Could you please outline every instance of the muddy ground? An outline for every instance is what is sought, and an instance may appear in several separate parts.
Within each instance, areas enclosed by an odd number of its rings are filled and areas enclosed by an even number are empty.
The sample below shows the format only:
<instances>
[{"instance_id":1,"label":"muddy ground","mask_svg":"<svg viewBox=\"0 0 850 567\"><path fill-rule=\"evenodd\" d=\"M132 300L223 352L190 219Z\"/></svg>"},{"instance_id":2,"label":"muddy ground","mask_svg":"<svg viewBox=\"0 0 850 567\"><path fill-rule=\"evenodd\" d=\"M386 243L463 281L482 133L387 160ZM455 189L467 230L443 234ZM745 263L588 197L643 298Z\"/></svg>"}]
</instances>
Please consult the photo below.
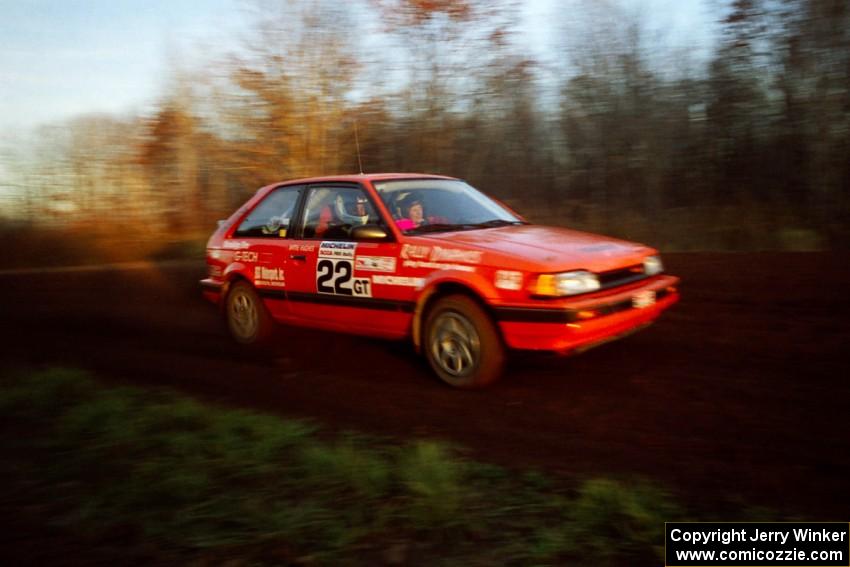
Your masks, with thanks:
<instances>
[{"instance_id":1,"label":"muddy ground","mask_svg":"<svg viewBox=\"0 0 850 567\"><path fill-rule=\"evenodd\" d=\"M666 256L668 272L682 276L682 301L646 331L573 358L514 356L505 378L487 391L454 391L433 379L423 362L406 345L321 332L282 329L270 352L246 352L229 341L215 309L201 299L197 282L203 275L203 264L169 263L94 270L0 274L1 363L7 365L63 364L91 369L111 379L172 387L204 399L291 416L308 417L335 429L353 429L404 438L423 436L457 441L476 458L518 468L538 468L565 478L592 476L645 476L666 485L691 506L717 511L752 505L823 520L846 520L850 502L850 411L850 257L826 254L686 254Z\"/></svg>"}]
</instances>

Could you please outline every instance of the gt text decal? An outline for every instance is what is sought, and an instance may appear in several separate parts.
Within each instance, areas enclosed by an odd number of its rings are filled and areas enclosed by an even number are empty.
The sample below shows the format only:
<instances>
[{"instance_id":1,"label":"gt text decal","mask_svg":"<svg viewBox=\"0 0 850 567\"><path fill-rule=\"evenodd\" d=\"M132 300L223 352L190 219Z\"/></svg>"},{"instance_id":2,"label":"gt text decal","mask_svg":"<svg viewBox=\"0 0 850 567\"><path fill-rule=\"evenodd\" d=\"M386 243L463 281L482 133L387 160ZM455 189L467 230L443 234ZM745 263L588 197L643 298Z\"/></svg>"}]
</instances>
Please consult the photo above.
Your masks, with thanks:
<instances>
[{"instance_id":1,"label":"gt text decal","mask_svg":"<svg viewBox=\"0 0 850 567\"><path fill-rule=\"evenodd\" d=\"M357 256L355 260L355 268L359 271L386 272L391 273L396 271L396 258L392 257L368 256Z\"/></svg>"},{"instance_id":2,"label":"gt text decal","mask_svg":"<svg viewBox=\"0 0 850 567\"><path fill-rule=\"evenodd\" d=\"M371 281L367 278L352 278L353 266L352 260L324 258L320 257L317 264L316 275L316 288L319 293L343 295L359 297L371 297Z\"/></svg>"}]
</instances>

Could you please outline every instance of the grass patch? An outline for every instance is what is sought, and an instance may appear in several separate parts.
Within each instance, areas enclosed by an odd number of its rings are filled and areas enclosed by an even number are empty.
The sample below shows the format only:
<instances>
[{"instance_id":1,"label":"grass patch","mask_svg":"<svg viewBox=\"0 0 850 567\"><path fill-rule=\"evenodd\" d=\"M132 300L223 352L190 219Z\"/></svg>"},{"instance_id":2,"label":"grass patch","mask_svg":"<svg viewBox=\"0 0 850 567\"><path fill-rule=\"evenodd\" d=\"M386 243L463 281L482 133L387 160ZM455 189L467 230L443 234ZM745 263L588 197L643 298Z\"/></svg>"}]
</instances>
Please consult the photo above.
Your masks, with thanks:
<instances>
[{"instance_id":1,"label":"grass patch","mask_svg":"<svg viewBox=\"0 0 850 567\"><path fill-rule=\"evenodd\" d=\"M624 565L659 564L664 522L682 518L680 511L663 489L647 484L592 479L573 490L555 486L545 475L533 472L518 474L463 458L457 449L428 440L397 446L359 435L318 436L314 426L305 422L210 406L164 391L106 387L83 372L55 369L3 374L0 407L5 461L0 467L3 513L8 515L20 510L37 510L32 520L97 544L121 538L123 550L154 546L159 559L242 564L309 564L538 565L561 564Z\"/></svg>"}]
</instances>

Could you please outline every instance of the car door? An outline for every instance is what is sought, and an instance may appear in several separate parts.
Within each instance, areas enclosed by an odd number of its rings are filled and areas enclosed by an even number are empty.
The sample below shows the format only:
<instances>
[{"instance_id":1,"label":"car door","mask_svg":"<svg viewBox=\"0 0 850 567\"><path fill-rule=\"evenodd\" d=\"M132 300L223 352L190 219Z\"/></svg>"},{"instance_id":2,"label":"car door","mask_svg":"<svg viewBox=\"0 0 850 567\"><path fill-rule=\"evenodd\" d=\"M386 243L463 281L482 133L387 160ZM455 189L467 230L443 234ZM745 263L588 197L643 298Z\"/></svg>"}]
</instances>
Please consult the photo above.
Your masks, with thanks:
<instances>
[{"instance_id":1,"label":"car door","mask_svg":"<svg viewBox=\"0 0 850 567\"><path fill-rule=\"evenodd\" d=\"M292 318L285 297L290 244L293 239L291 230L304 186L285 186L274 189L245 216L224 245L231 250L233 262L232 267L251 281L260 296L275 319L284 321Z\"/></svg>"},{"instance_id":2,"label":"car door","mask_svg":"<svg viewBox=\"0 0 850 567\"><path fill-rule=\"evenodd\" d=\"M393 239L374 202L362 186L355 184L330 183L310 185L306 188L297 237L290 243L287 276L287 297L290 301L290 310L300 323L310 326L378 336L399 337L405 335L412 313L412 302L398 297L396 291L384 285L375 286L375 277L396 273L399 245ZM352 234L356 226L383 226L388 235L387 239L379 241L358 240Z\"/></svg>"}]
</instances>

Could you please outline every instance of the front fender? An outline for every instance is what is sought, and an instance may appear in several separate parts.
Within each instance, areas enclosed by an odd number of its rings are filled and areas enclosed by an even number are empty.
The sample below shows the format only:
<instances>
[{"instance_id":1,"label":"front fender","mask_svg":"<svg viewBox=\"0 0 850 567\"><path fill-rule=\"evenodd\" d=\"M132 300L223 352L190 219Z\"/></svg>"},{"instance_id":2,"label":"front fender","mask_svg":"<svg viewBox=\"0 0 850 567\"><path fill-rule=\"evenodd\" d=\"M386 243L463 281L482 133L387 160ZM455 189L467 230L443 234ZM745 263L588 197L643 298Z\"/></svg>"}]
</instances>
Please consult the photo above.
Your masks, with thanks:
<instances>
[{"instance_id":1,"label":"front fender","mask_svg":"<svg viewBox=\"0 0 850 567\"><path fill-rule=\"evenodd\" d=\"M483 300L485 304L490 304L491 300L498 297L498 291L495 287L491 278L486 276L489 271L479 267L475 271L447 270L442 270L434 272L425 279L422 290L417 299L412 322L411 334L414 346L417 352L421 352L421 345L422 325L426 307L431 299L436 295L447 289L457 289L461 288Z\"/></svg>"}]
</instances>

